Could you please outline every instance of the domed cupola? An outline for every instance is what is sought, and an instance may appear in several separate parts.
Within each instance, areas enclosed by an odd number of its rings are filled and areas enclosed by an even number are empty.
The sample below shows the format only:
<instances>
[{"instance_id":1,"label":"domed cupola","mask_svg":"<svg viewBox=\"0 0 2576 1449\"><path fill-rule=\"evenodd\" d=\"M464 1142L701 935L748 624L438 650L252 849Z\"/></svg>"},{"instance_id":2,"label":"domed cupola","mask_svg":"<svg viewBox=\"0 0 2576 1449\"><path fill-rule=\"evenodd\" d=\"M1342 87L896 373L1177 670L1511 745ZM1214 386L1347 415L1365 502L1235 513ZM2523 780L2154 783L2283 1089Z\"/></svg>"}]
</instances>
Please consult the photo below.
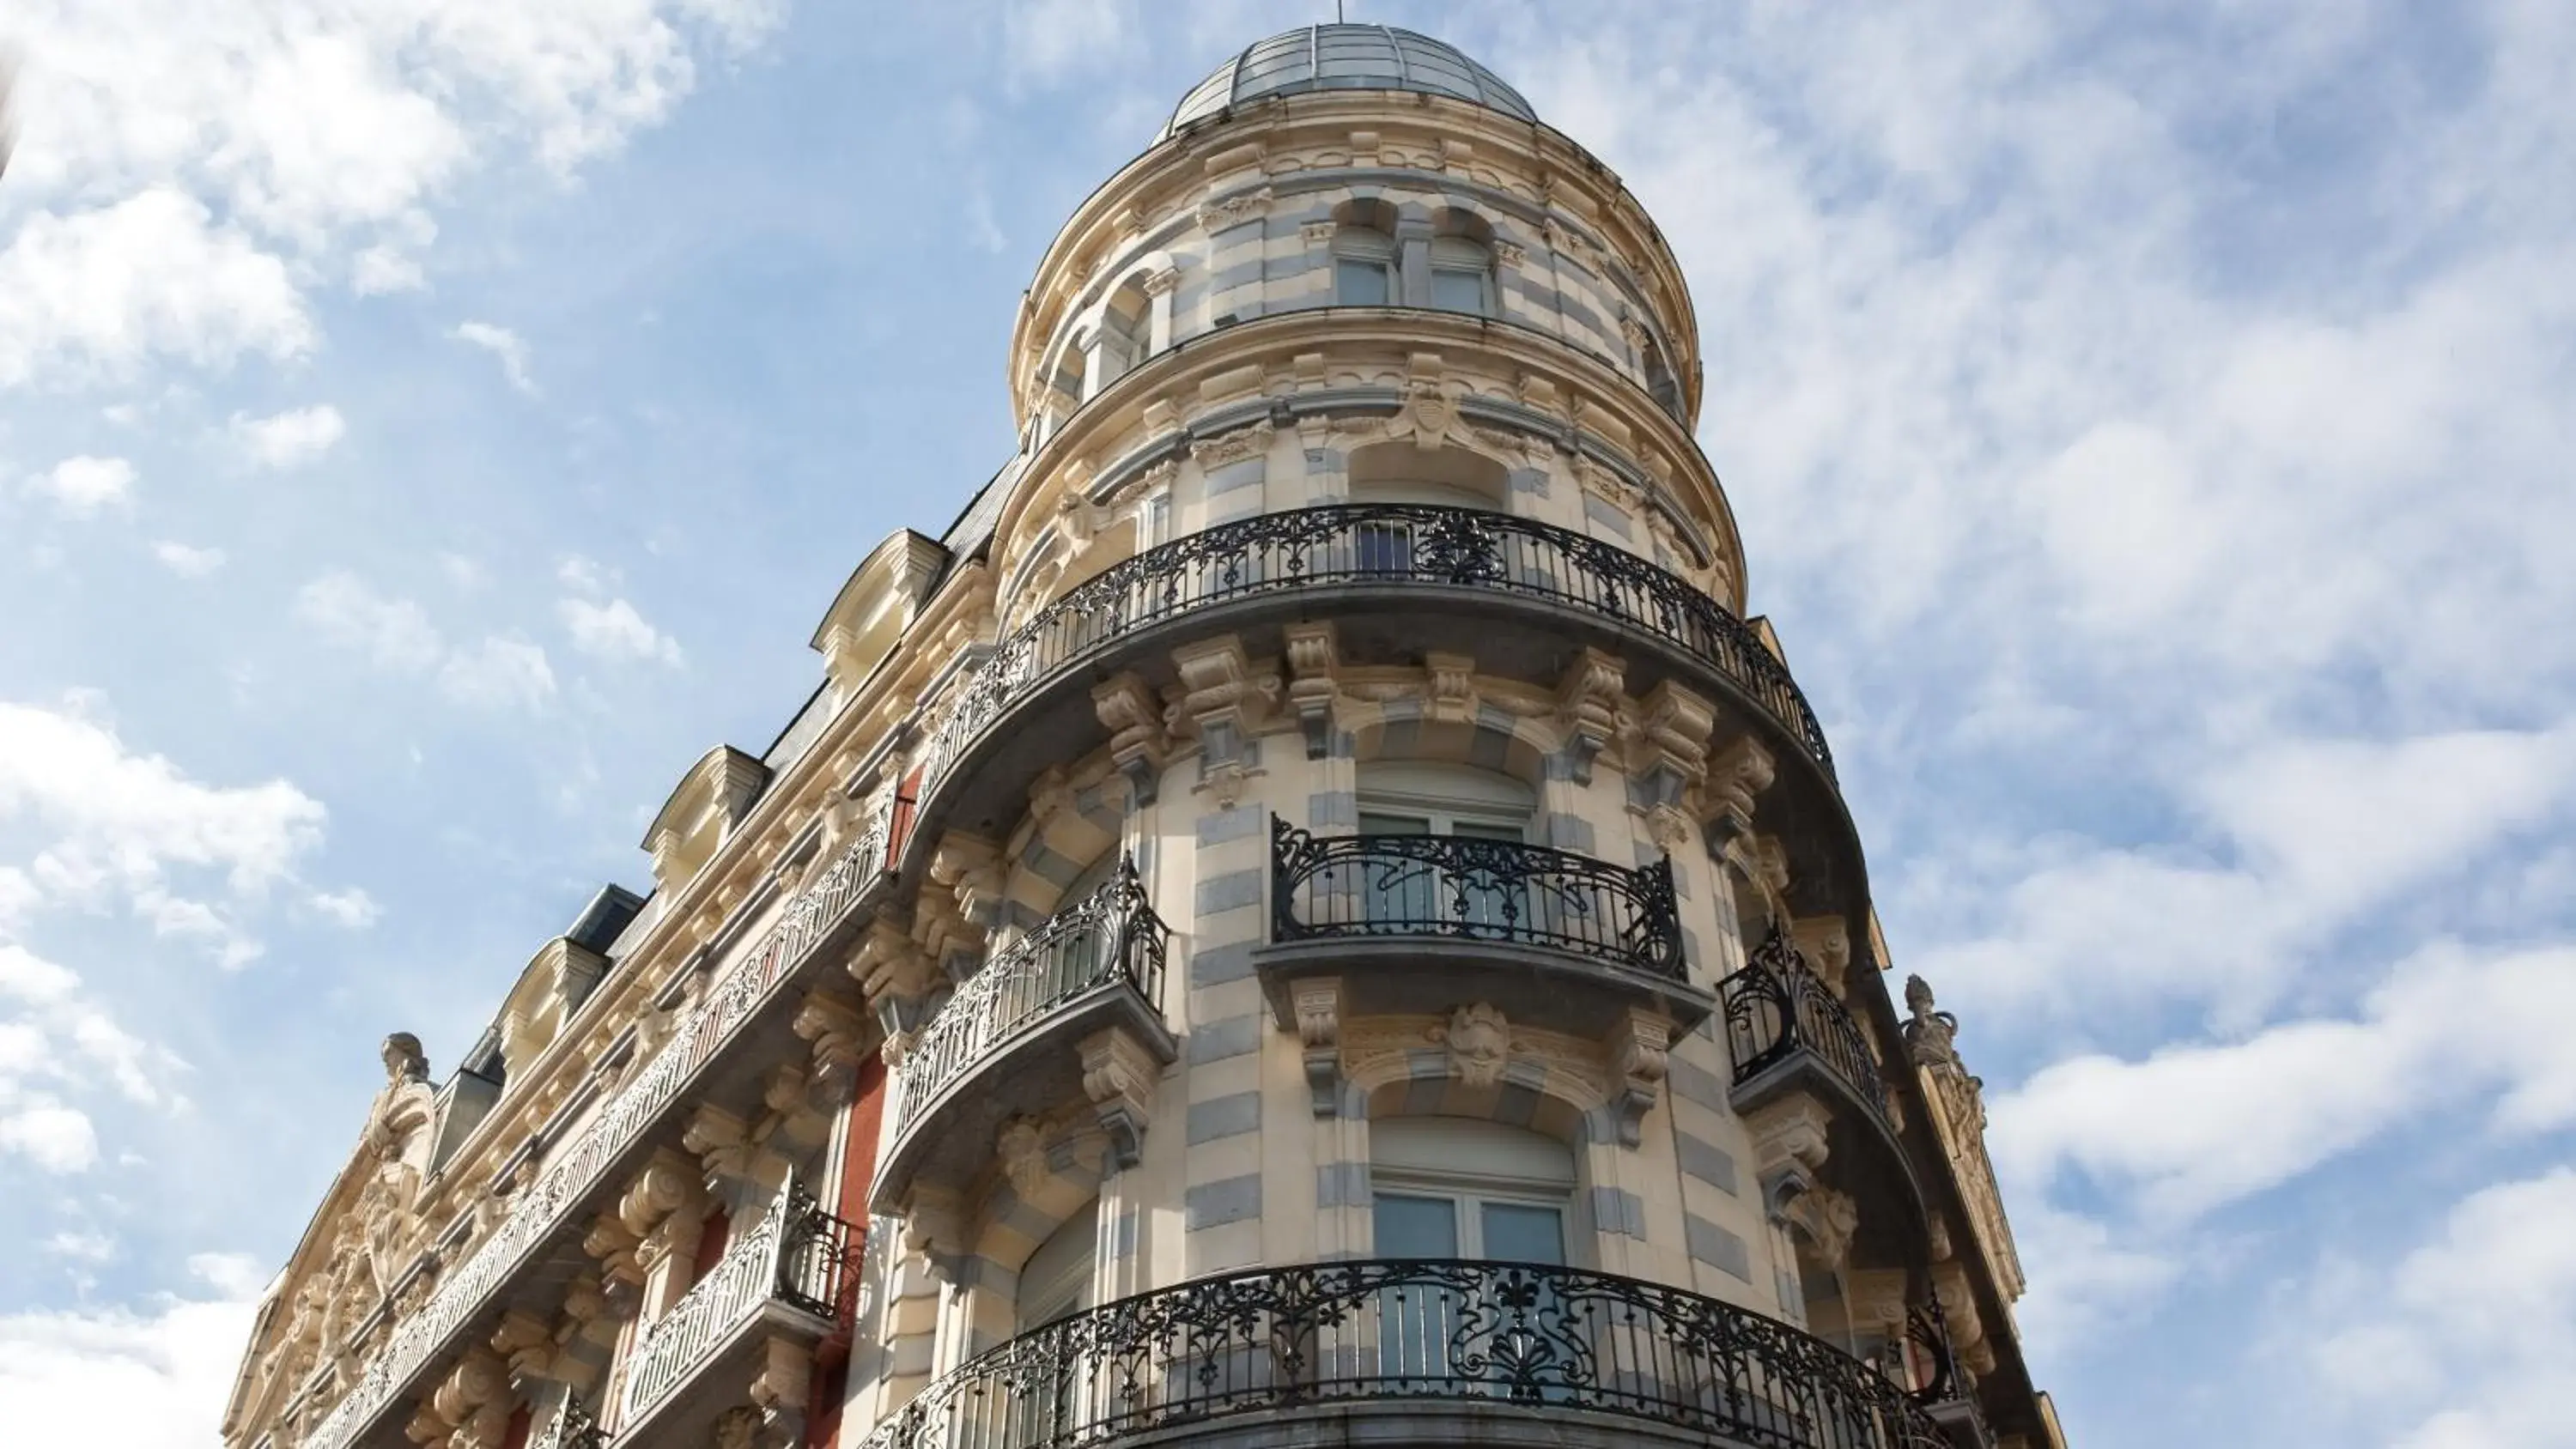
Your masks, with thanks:
<instances>
[{"instance_id":1,"label":"domed cupola","mask_svg":"<svg viewBox=\"0 0 2576 1449\"><path fill-rule=\"evenodd\" d=\"M1469 101L1526 121L1538 120L1527 100L1490 70L1454 47L1414 32L1388 26L1344 23L1303 27L1256 42L1222 65L1184 96L1156 140L1163 140L1244 103L1268 96L1332 89L1411 91Z\"/></svg>"}]
</instances>

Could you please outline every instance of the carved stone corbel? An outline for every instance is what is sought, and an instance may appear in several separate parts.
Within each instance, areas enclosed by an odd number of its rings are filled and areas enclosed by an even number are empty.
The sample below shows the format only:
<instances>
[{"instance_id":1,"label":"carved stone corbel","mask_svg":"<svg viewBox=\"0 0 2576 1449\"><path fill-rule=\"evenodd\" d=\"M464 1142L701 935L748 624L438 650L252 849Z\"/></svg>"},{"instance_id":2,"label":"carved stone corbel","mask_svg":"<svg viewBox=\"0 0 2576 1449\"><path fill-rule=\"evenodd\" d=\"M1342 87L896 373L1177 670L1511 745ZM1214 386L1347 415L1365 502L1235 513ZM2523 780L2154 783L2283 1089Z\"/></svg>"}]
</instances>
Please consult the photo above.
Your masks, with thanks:
<instances>
[{"instance_id":1,"label":"carved stone corbel","mask_svg":"<svg viewBox=\"0 0 2576 1449\"><path fill-rule=\"evenodd\" d=\"M1840 916L1821 916L1794 920L1790 924L1791 937L1810 971L1838 1001L1846 999L1852 950L1847 922ZM1875 1035L1866 1038L1875 1058L1877 1050Z\"/></svg>"},{"instance_id":2,"label":"carved stone corbel","mask_svg":"<svg viewBox=\"0 0 2576 1449\"><path fill-rule=\"evenodd\" d=\"M762 1344L755 1374L748 1387L748 1396L759 1417L759 1433L763 1442L783 1446L802 1444L811 1387L812 1353L793 1339L773 1334Z\"/></svg>"},{"instance_id":3,"label":"carved stone corbel","mask_svg":"<svg viewBox=\"0 0 2576 1449\"><path fill-rule=\"evenodd\" d=\"M553 1325L521 1310L506 1311L488 1342L491 1349L503 1359L511 1382L516 1386L554 1378L557 1341Z\"/></svg>"},{"instance_id":4,"label":"carved stone corbel","mask_svg":"<svg viewBox=\"0 0 2576 1449\"><path fill-rule=\"evenodd\" d=\"M748 1177L755 1148L748 1125L741 1117L710 1104L700 1104L682 1131L681 1146L698 1158L706 1187L716 1189L729 1180Z\"/></svg>"},{"instance_id":5,"label":"carved stone corbel","mask_svg":"<svg viewBox=\"0 0 2576 1449\"><path fill-rule=\"evenodd\" d=\"M891 921L880 918L871 923L847 970L859 985L869 1009L877 1015L889 1040L918 1027L919 1008L929 991L936 971L929 955L911 935Z\"/></svg>"},{"instance_id":6,"label":"carved stone corbel","mask_svg":"<svg viewBox=\"0 0 2576 1449\"><path fill-rule=\"evenodd\" d=\"M1291 1000L1303 1053L1303 1069L1310 1091L1313 1114L1319 1118L1337 1115L1339 1091L1343 1076L1340 1046L1341 979L1336 976L1300 979L1291 986Z\"/></svg>"},{"instance_id":7,"label":"carved stone corbel","mask_svg":"<svg viewBox=\"0 0 2576 1449\"><path fill-rule=\"evenodd\" d=\"M1424 714L1428 720L1463 724L1472 723L1478 715L1478 700L1474 682L1475 660L1467 655L1432 652L1424 656L1425 671Z\"/></svg>"},{"instance_id":8,"label":"carved stone corbel","mask_svg":"<svg viewBox=\"0 0 2576 1449\"><path fill-rule=\"evenodd\" d=\"M1151 1120L1154 1095L1160 1079L1160 1065L1133 1032L1122 1026L1112 1026L1083 1039L1078 1048L1083 1071L1083 1087L1108 1138L1110 1159L1116 1169L1133 1168L1141 1159L1141 1140Z\"/></svg>"},{"instance_id":9,"label":"carved stone corbel","mask_svg":"<svg viewBox=\"0 0 2576 1449\"><path fill-rule=\"evenodd\" d=\"M470 1349L432 1392L424 1411L406 1430L418 1443L440 1442L448 1449L498 1449L506 1436L512 1400L508 1390L508 1369L502 1358L486 1348ZM442 1427L435 1439L420 1439L423 1418Z\"/></svg>"},{"instance_id":10,"label":"carved stone corbel","mask_svg":"<svg viewBox=\"0 0 2576 1449\"><path fill-rule=\"evenodd\" d=\"M950 831L942 836L929 862L929 879L951 891L964 922L978 931L988 931L998 917L1005 884L1000 847L993 841L964 832Z\"/></svg>"},{"instance_id":11,"label":"carved stone corbel","mask_svg":"<svg viewBox=\"0 0 2576 1449\"><path fill-rule=\"evenodd\" d=\"M791 1023L791 1031L810 1044L812 1105L825 1110L845 1105L855 1084L867 1027L858 1009L836 997L817 991L808 991Z\"/></svg>"},{"instance_id":12,"label":"carved stone corbel","mask_svg":"<svg viewBox=\"0 0 2576 1449\"><path fill-rule=\"evenodd\" d=\"M1657 1101L1668 1070L1668 1053L1673 1023L1660 1013L1636 1007L1627 1008L1609 1038L1608 1052L1613 1078L1612 1112L1621 1144L1633 1148L1642 1142L1642 1119Z\"/></svg>"},{"instance_id":13,"label":"carved stone corbel","mask_svg":"<svg viewBox=\"0 0 2576 1449\"><path fill-rule=\"evenodd\" d=\"M1563 748L1573 780L1581 784L1591 784L1596 757L1617 737L1620 711L1623 702L1624 661L1598 650L1585 648L1568 669L1557 690L1557 722L1565 742Z\"/></svg>"},{"instance_id":14,"label":"carved stone corbel","mask_svg":"<svg viewBox=\"0 0 2576 1449\"><path fill-rule=\"evenodd\" d=\"M1033 1199L1042 1191L1046 1179L1051 1173L1046 1145L1044 1123L1033 1117L1023 1115L1014 1117L1002 1124L996 1133L995 1156L1005 1178L1022 1201Z\"/></svg>"},{"instance_id":15,"label":"carved stone corbel","mask_svg":"<svg viewBox=\"0 0 2576 1449\"><path fill-rule=\"evenodd\" d=\"M1127 670L1092 690L1097 719L1112 732L1110 746L1114 765L1129 783L1132 801L1139 806L1153 804L1161 771L1170 754L1171 744L1164 726L1160 703L1140 675Z\"/></svg>"},{"instance_id":16,"label":"carved stone corbel","mask_svg":"<svg viewBox=\"0 0 2576 1449\"><path fill-rule=\"evenodd\" d=\"M1293 677L1287 688L1288 701L1298 720L1308 760L1324 759L1329 752L1335 703L1339 695L1337 635L1331 622L1289 624L1285 630L1285 653Z\"/></svg>"},{"instance_id":17,"label":"carved stone corbel","mask_svg":"<svg viewBox=\"0 0 2576 1449\"><path fill-rule=\"evenodd\" d=\"M1248 657L1239 636L1225 635L1187 645L1171 652L1184 693L1164 718L1173 733L1194 735L1202 745L1201 784L1229 808L1238 801L1247 771L1247 741L1265 725L1283 690L1275 670L1264 670Z\"/></svg>"},{"instance_id":18,"label":"carved stone corbel","mask_svg":"<svg viewBox=\"0 0 2576 1449\"><path fill-rule=\"evenodd\" d=\"M1788 1206L1795 1197L1814 1188L1828 1153L1829 1114L1822 1104L1801 1091L1777 1098L1751 1114L1745 1122L1755 1150L1757 1175L1767 1208L1775 1221L1785 1222Z\"/></svg>"},{"instance_id":19,"label":"carved stone corbel","mask_svg":"<svg viewBox=\"0 0 2576 1449\"><path fill-rule=\"evenodd\" d=\"M946 1276L965 1250L965 1208L961 1192L952 1187L917 1182L910 1190L900 1214L904 1221L903 1240L906 1251L923 1256L937 1273Z\"/></svg>"},{"instance_id":20,"label":"carved stone corbel","mask_svg":"<svg viewBox=\"0 0 2576 1449\"><path fill-rule=\"evenodd\" d=\"M1712 855L1722 848L1726 842L1751 831L1756 799L1776 778L1775 760L1769 751L1748 735L1732 740L1710 758L1700 787L1699 812L1707 831Z\"/></svg>"},{"instance_id":21,"label":"carved stone corbel","mask_svg":"<svg viewBox=\"0 0 2576 1449\"><path fill-rule=\"evenodd\" d=\"M1706 768L1708 742L1715 723L1715 708L1707 701L1668 679L1642 701L1638 738L1638 752L1629 769L1646 805L1679 805L1689 787L1699 781Z\"/></svg>"}]
</instances>

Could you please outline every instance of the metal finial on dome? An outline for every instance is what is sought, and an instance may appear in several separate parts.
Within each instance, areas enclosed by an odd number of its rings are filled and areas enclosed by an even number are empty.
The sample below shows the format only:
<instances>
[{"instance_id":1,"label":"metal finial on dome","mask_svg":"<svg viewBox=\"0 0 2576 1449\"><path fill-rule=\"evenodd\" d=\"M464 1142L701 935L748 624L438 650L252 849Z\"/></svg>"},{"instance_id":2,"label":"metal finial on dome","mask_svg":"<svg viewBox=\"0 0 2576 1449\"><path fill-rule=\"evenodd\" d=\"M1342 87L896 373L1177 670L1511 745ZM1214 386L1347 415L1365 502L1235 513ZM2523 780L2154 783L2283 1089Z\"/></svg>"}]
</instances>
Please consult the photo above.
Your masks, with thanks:
<instances>
[{"instance_id":1,"label":"metal finial on dome","mask_svg":"<svg viewBox=\"0 0 2576 1449\"><path fill-rule=\"evenodd\" d=\"M1496 74L1452 46L1408 30L1382 25L1339 22L1305 27L1254 42L1185 94L1158 138L1163 139L1247 101L1269 96L1330 89L1395 90L1440 95L1476 103L1526 121L1538 119L1527 101Z\"/></svg>"}]
</instances>

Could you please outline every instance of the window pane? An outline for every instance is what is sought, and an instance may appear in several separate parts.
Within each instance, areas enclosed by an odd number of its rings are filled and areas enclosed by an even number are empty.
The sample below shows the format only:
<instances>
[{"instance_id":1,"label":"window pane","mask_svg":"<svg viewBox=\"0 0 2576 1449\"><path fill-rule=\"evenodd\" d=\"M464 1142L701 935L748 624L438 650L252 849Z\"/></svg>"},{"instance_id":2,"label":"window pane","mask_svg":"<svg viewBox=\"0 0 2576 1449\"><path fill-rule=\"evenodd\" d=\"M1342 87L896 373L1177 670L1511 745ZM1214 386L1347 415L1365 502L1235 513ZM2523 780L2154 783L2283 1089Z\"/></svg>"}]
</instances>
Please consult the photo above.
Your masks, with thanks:
<instances>
[{"instance_id":1,"label":"window pane","mask_svg":"<svg viewBox=\"0 0 2576 1449\"><path fill-rule=\"evenodd\" d=\"M1421 835L1431 833L1430 821L1424 817L1397 815L1363 811L1358 818L1358 833L1364 836L1395 835Z\"/></svg>"},{"instance_id":2,"label":"window pane","mask_svg":"<svg viewBox=\"0 0 2576 1449\"><path fill-rule=\"evenodd\" d=\"M1459 1256L1455 1202L1444 1198L1378 1194L1374 1201L1375 1250L1380 1257L1411 1258L1447 1258Z\"/></svg>"},{"instance_id":3,"label":"window pane","mask_svg":"<svg viewBox=\"0 0 2576 1449\"><path fill-rule=\"evenodd\" d=\"M1435 268L1432 273L1432 305L1442 309L1481 313L1485 308L1484 278L1482 273Z\"/></svg>"},{"instance_id":4,"label":"window pane","mask_svg":"<svg viewBox=\"0 0 2576 1449\"><path fill-rule=\"evenodd\" d=\"M1482 1205L1483 1257L1489 1260L1554 1265L1564 1264L1563 1228L1560 1212L1555 1208L1500 1202L1487 1202Z\"/></svg>"},{"instance_id":5,"label":"window pane","mask_svg":"<svg viewBox=\"0 0 2576 1449\"><path fill-rule=\"evenodd\" d=\"M1344 259L1336 262L1336 301L1343 305L1381 306L1390 304L1389 274L1386 267L1376 262Z\"/></svg>"}]
</instances>

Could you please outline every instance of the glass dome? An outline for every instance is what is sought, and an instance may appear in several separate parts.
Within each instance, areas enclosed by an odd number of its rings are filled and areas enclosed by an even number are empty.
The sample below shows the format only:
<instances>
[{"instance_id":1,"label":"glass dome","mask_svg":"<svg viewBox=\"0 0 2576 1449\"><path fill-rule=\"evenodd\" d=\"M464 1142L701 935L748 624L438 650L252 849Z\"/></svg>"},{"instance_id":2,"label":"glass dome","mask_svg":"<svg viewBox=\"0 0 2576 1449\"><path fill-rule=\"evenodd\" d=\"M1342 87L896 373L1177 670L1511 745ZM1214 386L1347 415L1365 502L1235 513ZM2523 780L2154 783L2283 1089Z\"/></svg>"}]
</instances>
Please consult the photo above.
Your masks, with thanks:
<instances>
[{"instance_id":1,"label":"glass dome","mask_svg":"<svg viewBox=\"0 0 2576 1449\"><path fill-rule=\"evenodd\" d=\"M1386 26L1347 23L1309 26L1258 41L1228 61L1183 97L1157 141L1234 106L1260 97L1328 89L1403 90L1441 95L1476 103L1524 120L1538 119L1527 101L1493 72L1451 46L1411 31Z\"/></svg>"}]
</instances>

